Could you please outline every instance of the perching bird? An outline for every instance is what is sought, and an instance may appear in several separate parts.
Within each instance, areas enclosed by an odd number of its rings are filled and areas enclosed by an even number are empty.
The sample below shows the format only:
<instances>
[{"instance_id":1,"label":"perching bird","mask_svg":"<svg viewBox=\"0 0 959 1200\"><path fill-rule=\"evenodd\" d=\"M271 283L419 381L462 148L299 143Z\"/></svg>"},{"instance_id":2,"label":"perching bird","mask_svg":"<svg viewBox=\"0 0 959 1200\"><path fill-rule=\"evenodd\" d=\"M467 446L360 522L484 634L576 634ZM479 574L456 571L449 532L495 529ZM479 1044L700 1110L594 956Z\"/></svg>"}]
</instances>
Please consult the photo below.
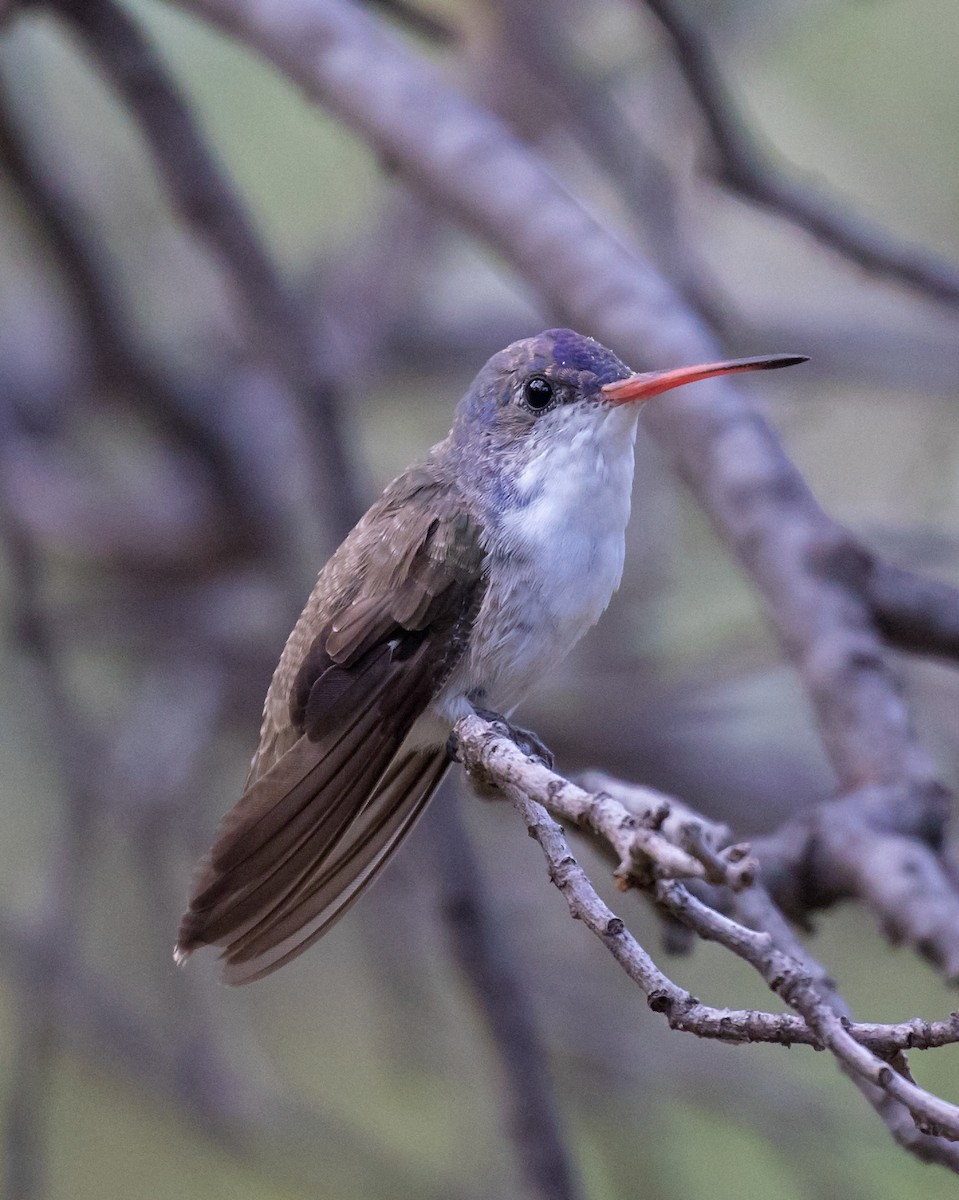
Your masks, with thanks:
<instances>
[{"instance_id":1,"label":"perching bird","mask_svg":"<svg viewBox=\"0 0 959 1200\"><path fill-rule=\"evenodd\" d=\"M203 944L223 947L226 981L243 984L273 971L305 950L358 898L398 848L438 786L449 765L448 737L455 722L471 712L509 714L530 689L600 617L622 577L639 402L680 385L727 373L788 366L805 360L797 355L758 358L634 375L609 349L568 329L555 329L513 344L487 361L458 405L451 434L389 485L326 564L282 654L265 701L261 735L244 793L222 823L212 849L201 864L174 953L179 962Z\"/></svg>"}]
</instances>

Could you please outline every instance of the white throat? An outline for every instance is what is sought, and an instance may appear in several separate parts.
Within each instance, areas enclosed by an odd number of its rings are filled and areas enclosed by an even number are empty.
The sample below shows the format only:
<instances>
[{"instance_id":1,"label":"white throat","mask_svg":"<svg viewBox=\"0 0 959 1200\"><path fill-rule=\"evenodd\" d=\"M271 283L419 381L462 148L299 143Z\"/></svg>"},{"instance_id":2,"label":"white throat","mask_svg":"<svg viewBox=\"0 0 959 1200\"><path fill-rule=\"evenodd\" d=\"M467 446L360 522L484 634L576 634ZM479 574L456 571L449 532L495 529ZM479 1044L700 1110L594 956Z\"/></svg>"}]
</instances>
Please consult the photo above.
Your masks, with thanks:
<instances>
[{"instance_id":1,"label":"white throat","mask_svg":"<svg viewBox=\"0 0 959 1200\"><path fill-rule=\"evenodd\" d=\"M634 467L634 448L638 411L633 405L610 409L572 405L557 411L537 450L514 479L516 500L488 535L489 585L470 640L470 649L444 690L440 708L453 719L462 714L461 699L466 692L482 690L484 706L507 713L602 615L621 580Z\"/></svg>"}]
</instances>

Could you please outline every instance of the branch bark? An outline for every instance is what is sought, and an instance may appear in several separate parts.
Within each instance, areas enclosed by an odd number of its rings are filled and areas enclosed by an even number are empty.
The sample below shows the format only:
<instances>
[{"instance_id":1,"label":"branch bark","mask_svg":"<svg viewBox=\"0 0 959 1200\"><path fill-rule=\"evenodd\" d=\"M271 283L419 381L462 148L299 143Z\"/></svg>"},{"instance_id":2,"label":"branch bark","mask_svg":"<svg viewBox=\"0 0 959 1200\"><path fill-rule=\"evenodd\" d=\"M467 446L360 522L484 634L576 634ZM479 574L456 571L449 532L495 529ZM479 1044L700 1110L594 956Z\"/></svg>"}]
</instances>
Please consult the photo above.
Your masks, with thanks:
<instances>
[{"instance_id":1,"label":"branch bark","mask_svg":"<svg viewBox=\"0 0 959 1200\"><path fill-rule=\"evenodd\" d=\"M674 864L657 847L637 849L637 857L647 858L646 868L632 874L628 881L644 888L657 904L703 939L718 942L755 968L773 992L796 1011L797 1017L709 1008L668 978L598 894L571 851L557 817L597 836L619 857L618 837L630 813L610 796L591 797L524 754L489 724L474 716L458 722L454 733L458 754L471 777L484 786L495 785L509 798L542 848L549 867L550 879L564 895L571 913L596 935L645 995L652 1010L665 1014L672 1028L730 1042L771 1041L786 1045L805 1044L829 1050L843 1069L866 1091L898 1140L916 1153L959 1171L959 1154L952 1143L959 1141L959 1108L916 1086L902 1052L916 1046L916 1035L942 1046L959 1040L959 1015L954 1014L927 1032L911 1021L895 1026L860 1026L848 1019L846 1006L822 971L809 964L781 923L758 884L752 913L763 917L767 928L750 929L699 900L680 882L666 877ZM917 1137L906 1138L901 1121L902 1108L910 1114ZM598 807L608 815L601 825L592 818ZM610 819L619 807L619 820Z\"/></svg>"}]
</instances>

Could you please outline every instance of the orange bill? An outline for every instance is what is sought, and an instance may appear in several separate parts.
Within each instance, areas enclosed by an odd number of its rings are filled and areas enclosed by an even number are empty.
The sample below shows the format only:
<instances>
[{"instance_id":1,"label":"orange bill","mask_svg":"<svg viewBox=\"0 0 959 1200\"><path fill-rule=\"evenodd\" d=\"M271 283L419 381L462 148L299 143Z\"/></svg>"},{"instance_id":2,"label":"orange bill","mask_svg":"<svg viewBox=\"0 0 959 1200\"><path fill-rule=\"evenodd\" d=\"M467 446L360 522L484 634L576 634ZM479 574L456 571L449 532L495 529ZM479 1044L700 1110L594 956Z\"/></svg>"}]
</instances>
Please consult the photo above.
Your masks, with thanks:
<instances>
[{"instance_id":1,"label":"orange bill","mask_svg":"<svg viewBox=\"0 0 959 1200\"><path fill-rule=\"evenodd\" d=\"M702 380L728 374L761 370L779 369L807 361L807 357L798 355L774 355L721 361L709 364L636 374L606 385L601 390L615 404L647 400L671 389Z\"/></svg>"}]
</instances>

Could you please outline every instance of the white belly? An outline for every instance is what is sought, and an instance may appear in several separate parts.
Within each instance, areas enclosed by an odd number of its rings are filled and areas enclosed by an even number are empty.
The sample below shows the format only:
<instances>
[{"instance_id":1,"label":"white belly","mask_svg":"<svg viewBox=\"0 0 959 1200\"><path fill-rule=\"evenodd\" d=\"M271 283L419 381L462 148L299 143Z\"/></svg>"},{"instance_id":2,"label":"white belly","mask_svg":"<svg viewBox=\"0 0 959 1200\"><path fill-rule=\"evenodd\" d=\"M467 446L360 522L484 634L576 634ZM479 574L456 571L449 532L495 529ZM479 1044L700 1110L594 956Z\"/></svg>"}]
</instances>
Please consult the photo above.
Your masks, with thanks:
<instances>
[{"instance_id":1,"label":"white belly","mask_svg":"<svg viewBox=\"0 0 959 1200\"><path fill-rule=\"evenodd\" d=\"M470 709L466 697L471 692L479 705L507 714L598 620L621 580L633 474L636 413L620 409L603 414L593 410L583 414L572 411L564 437L550 439L548 448L528 462L516 480L518 504L510 508L488 540L489 584L470 639L470 649L437 700L437 708L452 721Z\"/></svg>"}]
</instances>

